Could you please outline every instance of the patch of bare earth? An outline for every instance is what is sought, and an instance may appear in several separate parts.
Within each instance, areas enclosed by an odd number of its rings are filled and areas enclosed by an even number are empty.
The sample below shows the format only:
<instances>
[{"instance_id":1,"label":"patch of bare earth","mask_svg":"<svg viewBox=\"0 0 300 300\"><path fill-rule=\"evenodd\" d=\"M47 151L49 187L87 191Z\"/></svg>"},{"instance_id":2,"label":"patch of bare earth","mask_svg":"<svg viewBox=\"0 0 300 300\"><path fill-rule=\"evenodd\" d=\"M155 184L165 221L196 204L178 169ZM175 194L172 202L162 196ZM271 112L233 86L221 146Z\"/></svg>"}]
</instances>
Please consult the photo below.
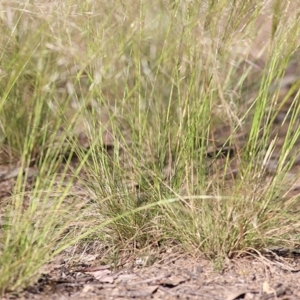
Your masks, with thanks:
<instances>
[{"instance_id":1,"label":"patch of bare earth","mask_svg":"<svg viewBox=\"0 0 300 300\"><path fill-rule=\"evenodd\" d=\"M215 270L213 263L203 259L197 259L186 256L179 257L178 254L165 253L153 265L145 267L140 266L141 261L136 260L121 268L113 269L106 265L102 266L100 262L89 265L85 263L80 263L75 266L68 266L62 259L52 263L47 266L48 271L44 272L37 283L19 294L9 295L1 299L105 299L211 299L225 299L229 300L240 299L300 299L300 259L294 253L281 253L279 249L275 249L272 254L260 258L242 257L226 261L221 272Z\"/></svg>"}]
</instances>

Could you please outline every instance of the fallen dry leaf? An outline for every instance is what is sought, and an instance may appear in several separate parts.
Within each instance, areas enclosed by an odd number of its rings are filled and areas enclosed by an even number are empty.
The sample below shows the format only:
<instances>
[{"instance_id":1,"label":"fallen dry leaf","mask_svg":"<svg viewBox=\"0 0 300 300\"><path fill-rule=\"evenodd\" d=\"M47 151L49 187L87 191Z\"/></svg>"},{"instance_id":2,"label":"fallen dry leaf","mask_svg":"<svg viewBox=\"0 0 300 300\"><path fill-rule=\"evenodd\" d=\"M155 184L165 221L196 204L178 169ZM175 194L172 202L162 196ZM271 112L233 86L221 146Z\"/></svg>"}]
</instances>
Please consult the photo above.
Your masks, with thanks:
<instances>
[{"instance_id":1,"label":"fallen dry leaf","mask_svg":"<svg viewBox=\"0 0 300 300\"><path fill-rule=\"evenodd\" d=\"M266 281L263 283L263 292L266 294L274 294L275 292L275 290L274 289L270 287L269 283Z\"/></svg>"},{"instance_id":2,"label":"fallen dry leaf","mask_svg":"<svg viewBox=\"0 0 300 300\"><path fill-rule=\"evenodd\" d=\"M234 300L242 296L248 292L247 290L243 289L239 290L236 290L232 291L227 294L226 300Z\"/></svg>"},{"instance_id":3,"label":"fallen dry leaf","mask_svg":"<svg viewBox=\"0 0 300 300\"><path fill-rule=\"evenodd\" d=\"M162 279L160 282L161 285L170 286L174 287L178 285L187 281L187 278L182 276L177 276L173 275L167 278Z\"/></svg>"},{"instance_id":4,"label":"fallen dry leaf","mask_svg":"<svg viewBox=\"0 0 300 300\"><path fill-rule=\"evenodd\" d=\"M155 286L140 286L136 289L129 289L127 286L128 291L126 296L132 298L138 298L151 296L158 288L158 285L153 285Z\"/></svg>"},{"instance_id":5,"label":"fallen dry leaf","mask_svg":"<svg viewBox=\"0 0 300 300\"><path fill-rule=\"evenodd\" d=\"M79 272L93 272L101 270L105 270L110 269L110 266L108 265L101 265L99 266L89 267L82 269L76 270Z\"/></svg>"},{"instance_id":6,"label":"fallen dry leaf","mask_svg":"<svg viewBox=\"0 0 300 300\"><path fill-rule=\"evenodd\" d=\"M99 282L104 283L112 283L114 282L114 278L115 277L108 275L112 273L111 272L110 270L97 270L99 271L90 272L86 272L86 274L89 274L95 277Z\"/></svg>"},{"instance_id":7,"label":"fallen dry leaf","mask_svg":"<svg viewBox=\"0 0 300 300\"><path fill-rule=\"evenodd\" d=\"M118 276L118 280L116 281L121 282L126 282L133 279L137 278L137 275L135 274L122 274Z\"/></svg>"}]
</instances>

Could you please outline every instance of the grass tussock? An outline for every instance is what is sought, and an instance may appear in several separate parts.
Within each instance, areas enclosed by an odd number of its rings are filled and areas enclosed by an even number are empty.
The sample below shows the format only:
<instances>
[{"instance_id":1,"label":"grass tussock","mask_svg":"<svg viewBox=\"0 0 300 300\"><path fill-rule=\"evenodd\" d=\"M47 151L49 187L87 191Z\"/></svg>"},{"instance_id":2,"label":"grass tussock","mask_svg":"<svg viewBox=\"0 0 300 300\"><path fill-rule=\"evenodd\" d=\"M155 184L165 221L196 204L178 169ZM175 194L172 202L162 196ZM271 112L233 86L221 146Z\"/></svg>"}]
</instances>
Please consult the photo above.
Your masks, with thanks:
<instances>
[{"instance_id":1,"label":"grass tussock","mask_svg":"<svg viewBox=\"0 0 300 300\"><path fill-rule=\"evenodd\" d=\"M0 144L2 165L20 166L10 197L3 199L0 234L0 290L7 291L26 286L35 279L41 266L72 244L89 239L100 239L105 247L114 253L123 251L138 252L148 248L175 243L193 255L205 255L210 258L231 257L249 249L261 250L272 246L293 247L299 246L298 195L289 195L299 178L295 167L299 137L299 70L297 64L299 57L299 8L287 1L241 1L233 5L231 1L140 1L133 6L131 1L91 2L68 0L62 4L57 1L37 3L16 1L1 1L0 50ZM295 63L294 76L283 88L283 81L291 78L286 69ZM32 178L26 170L37 170ZM75 191L81 189L88 201Z\"/></svg>"}]
</instances>

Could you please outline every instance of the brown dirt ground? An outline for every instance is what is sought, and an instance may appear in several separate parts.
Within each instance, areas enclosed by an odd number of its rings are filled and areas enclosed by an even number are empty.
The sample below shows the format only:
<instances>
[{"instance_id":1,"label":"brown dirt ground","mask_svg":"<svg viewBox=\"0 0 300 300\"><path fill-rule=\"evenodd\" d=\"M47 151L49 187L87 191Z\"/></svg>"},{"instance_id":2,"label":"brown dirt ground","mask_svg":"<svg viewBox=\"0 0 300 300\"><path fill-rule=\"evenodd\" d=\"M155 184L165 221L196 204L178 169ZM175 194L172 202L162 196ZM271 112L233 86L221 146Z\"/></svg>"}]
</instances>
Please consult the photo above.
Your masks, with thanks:
<instances>
[{"instance_id":1,"label":"brown dirt ground","mask_svg":"<svg viewBox=\"0 0 300 300\"><path fill-rule=\"evenodd\" d=\"M224 299L228 300L241 299L279 299L284 300L300 299L300 261L294 253L281 255L279 248L271 254L258 257L247 256L225 261L221 272L216 271L212 262L202 259L197 259L169 251L163 255L149 267L142 267L143 259L138 259L117 270L113 270L94 261L91 268L84 262L72 267L66 265L63 259L59 259L49 264L37 283L19 294L5 296L1 299L52 299L165 299Z\"/></svg>"}]
</instances>

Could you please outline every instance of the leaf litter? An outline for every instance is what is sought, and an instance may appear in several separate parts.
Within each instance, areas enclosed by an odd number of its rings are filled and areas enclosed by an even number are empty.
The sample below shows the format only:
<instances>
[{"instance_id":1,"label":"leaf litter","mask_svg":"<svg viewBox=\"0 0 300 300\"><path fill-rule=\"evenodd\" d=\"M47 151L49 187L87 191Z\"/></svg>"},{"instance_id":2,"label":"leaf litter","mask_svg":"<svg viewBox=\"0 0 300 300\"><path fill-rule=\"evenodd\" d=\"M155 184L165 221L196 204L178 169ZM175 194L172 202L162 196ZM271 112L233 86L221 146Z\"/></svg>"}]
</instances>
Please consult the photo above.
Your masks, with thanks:
<instances>
[{"instance_id":1,"label":"leaf litter","mask_svg":"<svg viewBox=\"0 0 300 300\"><path fill-rule=\"evenodd\" d=\"M156 262L151 266L143 268L128 266L120 270L108 269L107 266L93 267L94 271L71 271L66 267L51 268L52 272L43 274L38 282L24 291L17 297L9 295L2 299L44 299L148 299L223 299L229 300L242 299L299 299L300 295L298 287L300 279L300 272L294 273L289 272L275 265L267 264L258 258L244 257L226 261L221 271L215 271L213 263L204 259L187 256L179 258L172 265ZM300 266L299 260L295 257L292 262Z\"/></svg>"}]
</instances>

